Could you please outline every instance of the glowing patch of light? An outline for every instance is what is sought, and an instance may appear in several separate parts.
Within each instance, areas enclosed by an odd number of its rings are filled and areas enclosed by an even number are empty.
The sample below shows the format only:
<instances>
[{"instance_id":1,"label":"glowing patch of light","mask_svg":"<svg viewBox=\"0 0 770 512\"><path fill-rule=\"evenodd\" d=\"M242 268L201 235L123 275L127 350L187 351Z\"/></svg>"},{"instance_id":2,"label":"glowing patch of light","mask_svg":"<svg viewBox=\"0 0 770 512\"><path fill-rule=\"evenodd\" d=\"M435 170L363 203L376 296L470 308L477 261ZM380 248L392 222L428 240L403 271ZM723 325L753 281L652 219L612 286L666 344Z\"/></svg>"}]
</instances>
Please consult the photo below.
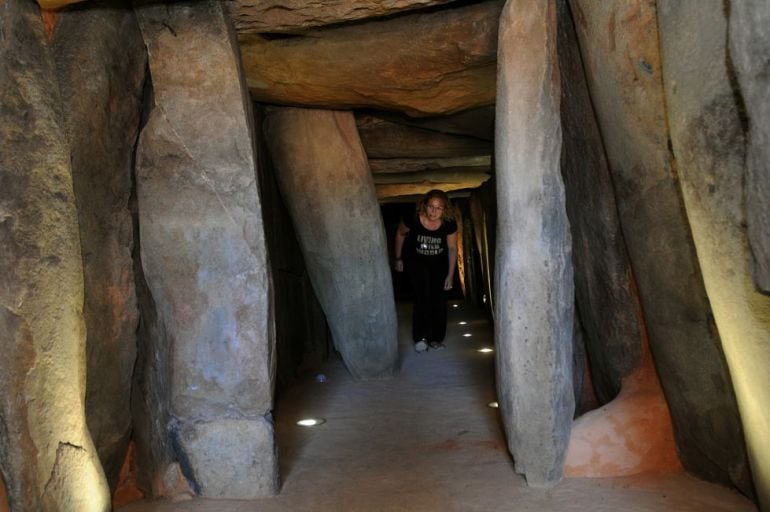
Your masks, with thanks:
<instances>
[{"instance_id":1,"label":"glowing patch of light","mask_svg":"<svg viewBox=\"0 0 770 512\"><path fill-rule=\"evenodd\" d=\"M452 306L453 308L457 308L460 306L457 304L453 304Z\"/></svg>"},{"instance_id":2,"label":"glowing patch of light","mask_svg":"<svg viewBox=\"0 0 770 512\"><path fill-rule=\"evenodd\" d=\"M457 323L460 325L467 325L467 322L465 321L461 321Z\"/></svg>"},{"instance_id":3,"label":"glowing patch of light","mask_svg":"<svg viewBox=\"0 0 770 512\"><path fill-rule=\"evenodd\" d=\"M472 337L472 334L470 333L465 333L461 336L466 337Z\"/></svg>"},{"instance_id":4,"label":"glowing patch of light","mask_svg":"<svg viewBox=\"0 0 770 512\"><path fill-rule=\"evenodd\" d=\"M486 347L478 350L478 352L483 353L489 353L493 352L493 349L491 348Z\"/></svg>"},{"instance_id":5,"label":"glowing patch of light","mask_svg":"<svg viewBox=\"0 0 770 512\"><path fill-rule=\"evenodd\" d=\"M298 425L306 427L310 427L320 425L326 422L325 421L325 420L321 418L306 418L308 419L303 419L298 421L297 424Z\"/></svg>"},{"instance_id":6,"label":"glowing patch of light","mask_svg":"<svg viewBox=\"0 0 770 512\"><path fill-rule=\"evenodd\" d=\"M487 403L488 407L493 408L499 408L499 405L497 401L492 401L494 402Z\"/></svg>"}]
</instances>

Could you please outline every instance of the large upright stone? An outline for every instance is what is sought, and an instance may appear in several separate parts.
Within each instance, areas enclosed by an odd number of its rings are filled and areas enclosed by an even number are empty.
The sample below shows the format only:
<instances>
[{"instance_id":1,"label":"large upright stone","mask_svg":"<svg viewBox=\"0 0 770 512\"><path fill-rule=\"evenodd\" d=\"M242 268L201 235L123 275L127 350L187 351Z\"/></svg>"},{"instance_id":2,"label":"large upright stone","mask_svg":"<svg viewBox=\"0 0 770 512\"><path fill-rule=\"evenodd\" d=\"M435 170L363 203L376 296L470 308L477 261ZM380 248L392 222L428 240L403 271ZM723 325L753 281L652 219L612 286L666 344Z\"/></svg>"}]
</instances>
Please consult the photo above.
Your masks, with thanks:
<instances>
[{"instance_id":1,"label":"large upright stone","mask_svg":"<svg viewBox=\"0 0 770 512\"><path fill-rule=\"evenodd\" d=\"M751 194L752 184L745 184L746 148L740 110L730 78L727 42L728 21L720 0L658 0L658 13L667 110L673 151L689 220L708 296L730 369L746 436L746 443L756 486L762 503L770 508L770 397L770 373L767 368L770 357L770 298L751 287L751 254L746 231L745 192ZM726 444L711 452L710 457L726 475L715 474L719 480L731 479L744 493L751 493L751 480L739 436L733 443ZM757 163L767 169L767 162L748 160L750 166ZM765 215L770 203L764 202Z\"/></svg>"},{"instance_id":2,"label":"large upright stone","mask_svg":"<svg viewBox=\"0 0 770 512\"><path fill-rule=\"evenodd\" d=\"M729 39L731 55L748 118L749 134L747 151L746 202L746 218L752 258L754 279L757 286L766 293L770 293L770 201L770 94L770 76L768 72L770 49L770 4L765 0L731 0L730 4Z\"/></svg>"},{"instance_id":3,"label":"large upright stone","mask_svg":"<svg viewBox=\"0 0 770 512\"><path fill-rule=\"evenodd\" d=\"M574 27L565 0L559 0L559 57L561 80L561 118L563 134L562 173L565 183L568 213L574 247L575 278L577 307L585 334L585 342L592 371L592 382L601 404L608 402L620 393L622 381L640 365L642 353L639 301L619 221L613 186L606 159L604 147L589 95Z\"/></svg>"},{"instance_id":4,"label":"large upright stone","mask_svg":"<svg viewBox=\"0 0 770 512\"><path fill-rule=\"evenodd\" d=\"M509 447L517 473L524 474L530 486L546 486L556 484L561 478L574 410L574 396L572 386L572 346L574 295L569 226L566 213L564 188L560 172L561 128L559 117L559 76L556 45L556 9L554 3L537 0L508 0L502 14L499 33L496 139L498 222L497 228L495 329L497 350L496 364L498 396Z\"/></svg>"},{"instance_id":5,"label":"large upright stone","mask_svg":"<svg viewBox=\"0 0 770 512\"><path fill-rule=\"evenodd\" d=\"M165 337L170 345L171 433L183 470L197 493L209 497L252 498L277 491L277 469L271 416L274 363L271 300L261 213L256 178L250 102L242 80L234 34L218 1L144 5L136 11L148 50L154 93L154 105L140 138L137 160L137 190L139 205L142 265Z\"/></svg>"},{"instance_id":6,"label":"large upright stone","mask_svg":"<svg viewBox=\"0 0 770 512\"><path fill-rule=\"evenodd\" d=\"M256 35L241 35L240 41L249 87L255 100L267 103L345 109L356 107L372 107L403 111L413 115L424 115L450 113L494 103L495 91L495 62L497 23L502 2L493 0L427 14L412 14L395 18L315 31L294 38L267 38Z\"/></svg>"},{"instance_id":7,"label":"large upright stone","mask_svg":"<svg viewBox=\"0 0 770 512\"><path fill-rule=\"evenodd\" d=\"M84 315L86 326L87 367L86 414L89 428L110 484L114 488L126 451L131 430L130 404L131 380L136 354L136 332L138 320L132 258L133 236L132 219L128 205L131 192L133 154L140 117L142 89L145 74L146 54L133 10L126 2L111 0L92 4L88 9L68 10L60 14L54 35L53 46L62 95L62 109L67 137L69 141L75 194L77 201L85 283Z\"/></svg>"},{"instance_id":8,"label":"large upright stone","mask_svg":"<svg viewBox=\"0 0 770 512\"><path fill-rule=\"evenodd\" d=\"M371 176L352 113L291 108L278 108L267 111L265 130L278 181L294 224L316 294L328 320L335 346L355 379L370 379L388 377L395 371L397 360L397 321L384 230Z\"/></svg>"},{"instance_id":9,"label":"large upright stone","mask_svg":"<svg viewBox=\"0 0 770 512\"><path fill-rule=\"evenodd\" d=\"M85 334L83 320L83 272L68 147L58 116L59 91L38 8L30 0L5 0L0 11L0 184L0 342L0 468L3 475L11 508L19 512L75 510L93 512L110 510L109 490L86 424L84 405L85 385Z\"/></svg>"},{"instance_id":10,"label":"large upright stone","mask_svg":"<svg viewBox=\"0 0 770 512\"><path fill-rule=\"evenodd\" d=\"M655 3L649 0L609 0L601 2L590 0L570 0L592 100L601 130L614 183L621 224L637 282L647 325L651 348L673 420L677 445L685 468L704 478L729 481L728 466L738 468L745 456L740 421L727 367L697 262L691 235L669 151L661 75ZM726 466L720 454L729 454L730 463Z\"/></svg>"}]
</instances>

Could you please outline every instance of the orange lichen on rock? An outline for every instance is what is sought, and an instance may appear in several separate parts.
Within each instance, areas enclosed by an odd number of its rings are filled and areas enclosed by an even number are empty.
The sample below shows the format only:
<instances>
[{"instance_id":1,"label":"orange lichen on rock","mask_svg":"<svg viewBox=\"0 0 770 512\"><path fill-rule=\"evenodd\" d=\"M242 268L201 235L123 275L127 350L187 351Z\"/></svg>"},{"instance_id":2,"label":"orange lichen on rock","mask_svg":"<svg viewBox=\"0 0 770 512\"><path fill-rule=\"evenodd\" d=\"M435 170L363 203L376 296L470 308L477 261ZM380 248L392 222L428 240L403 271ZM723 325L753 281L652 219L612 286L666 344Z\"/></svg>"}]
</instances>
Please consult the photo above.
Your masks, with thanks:
<instances>
[{"instance_id":1,"label":"orange lichen on rock","mask_svg":"<svg viewBox=\"0 0 770 512\"><path fill-rule=\"evenodd\" d=\"M6 492L5 483L3 479L2 474L0 474L0 512L10 512L10 507L8 503L7 493ZM0 5L2 4L2 0L0 0Z\"/></svg>"},{"instance_id":2,"label":"orange lichen on rock","mask_svg":"<svg viewBox=\"0 0 770 512\"><path fill-rule=\"evenodd\" d=\"M157 472L152 484L153 487L152 492L154 497L170 499L172 501L178 501L190 499L194 497L195 493L191 488L178 463L173 463L166 466L164 469Z\"/></svg>"},{"instance_id":3,"label":"orange lichen on rock","mask_svg":"<svg viewBox=\"0 0 770 512\"><path fill-rule=\"evenodd\" d=\"M130 503L141 500L145 497L143 492L138 488L135 476L136 471L135 454L135 449L133 440L129 445L124 463L121 469L115 491L112 498L112 506L114 510Z\"/></svg>"},{"instance_id":4,"label":"orange lichen on rock","mask_svg":"<svg viewBox=\"0 0 770 512\"><path fill-rule=\"evenodd\" d=\"M648 472L666 473L683 471L677 455L669 409L657 376L646 338L642 336L644 351L641 364L634 372L623 380L621 392L612 402L577 419L573 426L565 463L564 476L569 477L604 477L625 476Z\"/></svg>"},{"instance_id":5,"label":"orange lichen on rock","mask_svg":"<svg viewBox=\"0 0 770 512\"><path fill-rule=\"evenodd\" d=\"M58 11L50 10L41 10L41 17L43 21L43 26L48 40L51 40L57 23L59 14Z\"/></svg>"}]
</instances>

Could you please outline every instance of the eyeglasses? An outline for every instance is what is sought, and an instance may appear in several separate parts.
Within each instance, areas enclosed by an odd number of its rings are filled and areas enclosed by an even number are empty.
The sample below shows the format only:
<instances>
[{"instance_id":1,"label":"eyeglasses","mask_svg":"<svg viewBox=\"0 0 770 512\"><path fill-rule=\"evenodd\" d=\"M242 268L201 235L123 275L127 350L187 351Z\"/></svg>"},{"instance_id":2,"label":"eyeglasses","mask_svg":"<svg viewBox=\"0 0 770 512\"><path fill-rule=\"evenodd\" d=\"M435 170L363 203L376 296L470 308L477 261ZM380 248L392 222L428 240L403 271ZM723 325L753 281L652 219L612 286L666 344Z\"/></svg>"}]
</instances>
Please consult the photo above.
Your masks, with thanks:
<instances>
[{"instance_id":1,"label":"eyeglasses","mask_svg":"<svg viewBox=\"0 0 770 512\"><path fill-rule=\"evenodd\" d=\"M429 204L428 203L427 207L432 210L442 211L446 208L444 206L440 206Z\"/></svg>"}]
</instances>

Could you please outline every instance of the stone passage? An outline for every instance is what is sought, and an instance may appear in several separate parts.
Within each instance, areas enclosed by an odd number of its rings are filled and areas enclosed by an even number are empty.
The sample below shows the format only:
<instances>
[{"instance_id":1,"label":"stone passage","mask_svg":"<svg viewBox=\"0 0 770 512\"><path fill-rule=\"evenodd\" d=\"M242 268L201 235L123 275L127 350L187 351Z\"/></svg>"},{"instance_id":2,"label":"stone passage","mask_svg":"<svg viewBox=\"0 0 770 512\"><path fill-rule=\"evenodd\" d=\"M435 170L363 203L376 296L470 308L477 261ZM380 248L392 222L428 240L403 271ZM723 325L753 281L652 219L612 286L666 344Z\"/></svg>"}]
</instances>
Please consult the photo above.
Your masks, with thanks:
<instances>
[{"instance_id":1,"label":"stone passage","mask_svg":"<svg viewBox=\"0 0 770 512\"><path fill-rule=\"evenodd\" d=\"M508 0L501 19L499 36L496 141L498 218L495 287L496 292L495 319L498 397L510 451L514 459L516 471L526 476L528 484L538 486L553 485L561 479L574 409L572 382L572 347L574 288L564 188L560 172L561 132L559 105L559 83L556 48L556 12L554 3L535 0Z\"/></svg>"},{"instance_id":2,"label":"stone passage","mask_svg":"<svg viewBox=\"0 0 770 512\"><path fill-rule=\"evenodd\" d=\"M139 203L142 264L163 333L150 350L161 352L163 335L170 346L170 386L171 434L176 455L195 491L204 496L246 499L273 493L277 490L277 470L271 417L274 364L269 285L260 204L256 182L250 102L242 83L234 38L218 2L201 1L145 6L137 11L149 55L155 102L140 139L137 161L137 191Z\"/></svg>"},{"instance_id":3,"label":"stone passage","mask_svg":"<svg viewBox=\"0 0 770 512\"><path fill-rule=\"evenodd\" d=\"M279 184L290 211L316 294L327 317L335 345L352 375L359 379L388 377L395 371L397 356L397 324L384 230L375 194L373 181L358 134L353 113L293 108L275 108L267 112L265 129Z\"/></svg>"}]
</instances>

